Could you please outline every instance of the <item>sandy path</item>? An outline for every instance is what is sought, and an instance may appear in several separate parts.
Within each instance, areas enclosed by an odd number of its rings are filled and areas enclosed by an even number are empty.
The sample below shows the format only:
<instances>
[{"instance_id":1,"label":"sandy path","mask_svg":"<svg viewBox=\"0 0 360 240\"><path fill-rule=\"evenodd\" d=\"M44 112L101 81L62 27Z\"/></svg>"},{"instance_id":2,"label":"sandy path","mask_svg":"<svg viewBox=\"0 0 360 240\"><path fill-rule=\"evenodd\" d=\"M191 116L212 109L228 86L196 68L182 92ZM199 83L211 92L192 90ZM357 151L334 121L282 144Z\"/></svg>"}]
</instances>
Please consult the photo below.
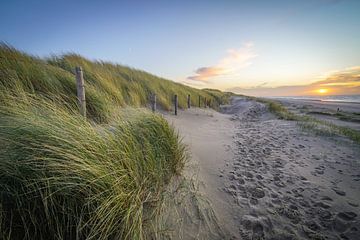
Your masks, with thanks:
<instances>
[{"instance_id":1,"label":"sandy path","mask_svg":"<svg viewBox=\"0 0 360 240\"><path fill-rule=\"evenodd\" d=\"M170 123L177 129L183 138L183 142L187 145L191 156L190 162L185 170L185 175L191 175L196 174L200 185L200 190L211 202L214 211L218 219L219 224L223 230L227 239L231 236L240 237L237 228L237 224L234 218L234 213L233 208L237 207L229 194L224 193L223 189L225 185L226 180L222 173L225 166L232 162L234 155L231 149L234 142L235 124L231 119L229 115L219 113L215 111L196 108L184 111L180 111L178 116L170 115L166 114L165 116ZM220 239L224 236L219 237L215 235L210 238ZM209 239L207 235L204 239Z\"/></svg>"},{"instance_id":2,"label":"sandy path","mask_svg":"<svg viewBox=\"0 0 360 240\"><path fill-rule=\"evenodd\" d=\"M360 239L360 148L345 139L314 136L301 130L295 122L280 120L271 115L263 104L241 99L235 99L232 105L223 110L229 115L207 112L199 115L199 110L180 112L179 117L168 116L169 121L178 129L189 147L194 161L198 162L200 177L204 184L204 191L213 203L218 219L234 239Z\"/></svg>"}]
</instances>

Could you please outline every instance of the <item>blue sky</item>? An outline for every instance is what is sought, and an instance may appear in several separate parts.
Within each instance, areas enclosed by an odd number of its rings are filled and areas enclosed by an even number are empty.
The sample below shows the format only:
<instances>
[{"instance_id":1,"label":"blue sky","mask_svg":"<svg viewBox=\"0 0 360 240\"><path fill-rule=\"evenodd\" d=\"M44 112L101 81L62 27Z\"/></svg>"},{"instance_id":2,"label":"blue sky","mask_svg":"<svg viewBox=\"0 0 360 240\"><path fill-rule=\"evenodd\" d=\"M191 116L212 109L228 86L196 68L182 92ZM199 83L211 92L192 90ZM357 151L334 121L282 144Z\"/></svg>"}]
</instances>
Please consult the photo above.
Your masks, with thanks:
<instances>
[{"instance_id":1,"label":"blue sky","mask_svg":"<svg viewBox=\"0 0 360 240\"><path fill-rule=\"evenodd\" d=\"M333 74L360 66L360 1L354 0L252 1L75 1L33 1L3 0L0 4L0 40L32 54L44 56L54 53L76 52L92 59L108 60L142 69L163 77L198 87L210 87L224 89L272 88L287 85L305 85L324 80Z\"/></svg>"}]
</instances>

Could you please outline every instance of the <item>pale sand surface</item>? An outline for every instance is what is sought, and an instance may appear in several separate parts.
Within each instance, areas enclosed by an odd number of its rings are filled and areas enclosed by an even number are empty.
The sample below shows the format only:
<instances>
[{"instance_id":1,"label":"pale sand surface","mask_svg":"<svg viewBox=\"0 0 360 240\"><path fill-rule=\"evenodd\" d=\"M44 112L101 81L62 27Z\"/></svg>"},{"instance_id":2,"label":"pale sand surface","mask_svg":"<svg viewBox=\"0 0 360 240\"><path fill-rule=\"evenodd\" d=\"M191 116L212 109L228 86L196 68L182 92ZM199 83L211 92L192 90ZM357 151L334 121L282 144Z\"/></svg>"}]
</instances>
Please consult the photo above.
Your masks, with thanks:
<instances>
[{"instance_id":1,"label":"pale sand surface","mask_svg":"<svg viewBox=\"0 0 360 240\"><path fill-rule=\"evenodd\" d=\"M329 101L310 100L300 99L290 99L282 98L277 100L283 103L288 105L301 106L309 106L310 108L319 109L325 109L330 110L337 111L338 107L341 111L350 112L355 112L360 113L360 103L356 103Z\"/></svg>"},{"instance_id":2,"label":"pale sand surface","mask_svg":"<svg viewBox=\"0 0 360 240\"><path fill-rule=\"evenodd\" d=\"M278 100L290 110L298 114L306 114L321 120L324 120L330 122L339 126L349 127L358 131L360 131L360 103L335 102L327 101L310 100L296 99L288 99L282 98ZM351 120L345 120L335 114L339 114L349 116L353 119ZM326 113L331 115L318 114L320 113Z\"/></svg>"},{"instance_id":3,"label":"pale sand surface","mask_svg":"<svg viewBox=\"0 0 360 240\"><path fill-rule=\"evenodd\" d=\"M166 114L165 116L168 120L179 132L183 139L183 141L188 147L191 158L189 165L185 170L185 174L190 175L196 174L199 182L200 189L211 202L219 223L228 239L229 231L235 235L239 236L236 223L233 219L234 215L233 208L237 206L233 202L232 197L228 194L224 194L223 188L226 182L226 176L222 173L225 166L231 164L234 157L232 150L233 140L235 128L235 122L230 120L230 116L211 110L194 108L184 111L179 111L178 116L170 115Z\"/></svg>"},{"instance_id":4,"label":"pale sand surface","mask_svg":"<svg viewBox=\"0 0 360 240\"><path fill-rule=\"evenodd\" d=\"M200 189L213 205L222 234L190 233L198 227L184 227L189 230L183 239L322 239L360 239L360 148L349 140L342 138L316 136L309 132L303 132L294 121L279 120L272 115L263 104L249 100L238 98L233 100L232 105L224 108L225 115L211 110L195 109L180 111L178 116L166 114L168 121L176 127L188 146L192 157L190 167L185 172L198 170ZM191 220L184 224L195 224Z\"/></svg>"}]
</instances>

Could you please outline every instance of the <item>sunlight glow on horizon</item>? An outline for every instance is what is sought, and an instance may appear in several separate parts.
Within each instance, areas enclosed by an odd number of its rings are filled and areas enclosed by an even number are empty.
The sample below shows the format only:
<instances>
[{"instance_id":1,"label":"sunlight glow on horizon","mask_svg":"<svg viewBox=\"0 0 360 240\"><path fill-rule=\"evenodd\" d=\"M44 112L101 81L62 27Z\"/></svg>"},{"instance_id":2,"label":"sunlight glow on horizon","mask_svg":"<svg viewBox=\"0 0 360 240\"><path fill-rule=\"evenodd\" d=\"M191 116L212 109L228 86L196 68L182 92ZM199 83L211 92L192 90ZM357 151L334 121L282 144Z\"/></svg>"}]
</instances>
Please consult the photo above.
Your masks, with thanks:
<instances>
[{"instance_id":1,"label":"sunlight glow on horizon","mask_svg":"<svg viewBox=\"0 0 360 240\"><path fill-rule=\"evenodd\" d=\"M70 52L79 54L87 58L118 63L148 72L164 78L199 88L212 88L227 91L271 96L314 94L360 94L360 46L358 42L360 38L360 0L320 0L298 1L275 0L267 1L208 1L204 0L194 1L114 1L104 4L100 1L74 1L67 0L35 4L31 1L12 0L0 2L0 40L32 55L43 57ZM318 89L329 89L326 93L317 92Z\"/></svg>"},{"instance_id":2,"label":"sunlight glow on horizon","mask_svg":"<svg viewBox=\"0 0 360 240\"><path fill-rule=\"evenodd\" d=\"M321 94L325 94L328 93L328 89L320 88L322 89L318 89L317 92L317 93Z\"/></svg>"}]
</instances>

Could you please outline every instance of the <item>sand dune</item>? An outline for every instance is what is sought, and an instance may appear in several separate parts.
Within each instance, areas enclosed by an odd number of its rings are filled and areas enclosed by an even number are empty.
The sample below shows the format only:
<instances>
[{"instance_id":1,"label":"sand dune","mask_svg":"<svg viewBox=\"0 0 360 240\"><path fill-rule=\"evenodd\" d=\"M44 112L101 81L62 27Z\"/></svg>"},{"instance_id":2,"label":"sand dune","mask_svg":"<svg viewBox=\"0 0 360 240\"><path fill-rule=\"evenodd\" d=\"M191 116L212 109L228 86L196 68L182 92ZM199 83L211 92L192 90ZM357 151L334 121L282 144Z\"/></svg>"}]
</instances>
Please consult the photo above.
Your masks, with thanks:
<instances>
[{"instance_id":1,"label":"sand dune","mask_svg":"<svg viewBox=\"0 0 360 240\"><path fill-rule=\"evenodd\" d=\"M224 107L224 114L211 111L195 109L180 112L178 116L165 116L177 128L187 144L192 155L192 160L198 163L200 180L203 184L202 190L212 203L220 225L226 234L224 238L233 239L360 239L360 147L350 141L342 138L332 138L316 136L311 133L302 131L294 121L279 120L269 113L265 105L251 100L239 98L233 100L232 104ZM213 239L221 239L217 236L213 235Z\"/></svg>"}]
</instances>

